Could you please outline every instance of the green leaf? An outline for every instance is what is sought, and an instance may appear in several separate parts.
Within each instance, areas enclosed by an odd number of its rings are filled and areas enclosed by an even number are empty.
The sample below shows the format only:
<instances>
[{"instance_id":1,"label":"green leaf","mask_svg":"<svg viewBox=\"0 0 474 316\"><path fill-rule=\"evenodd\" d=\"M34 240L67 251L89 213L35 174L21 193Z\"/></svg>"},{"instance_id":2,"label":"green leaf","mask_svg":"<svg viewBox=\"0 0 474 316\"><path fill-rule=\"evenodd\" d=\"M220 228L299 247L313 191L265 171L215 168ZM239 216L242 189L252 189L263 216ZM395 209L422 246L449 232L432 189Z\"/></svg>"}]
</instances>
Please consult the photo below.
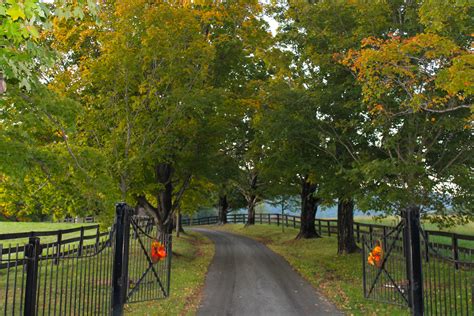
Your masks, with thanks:
<instances>
[{"instance_id":1,"label":"green leaf","mask_svg":"<svg viewBox=\"0 0 474 316\"><path fill-rule=\"evenodd\" d=\"M12 19L14 21L18 20L19 18L26 19L25 13L21 7L17 5L13 5L13 6L6 10L7 15L9 15Z\"/></svg>"},{"instance_id":2,"label":"green leaf","mask_svg":"<svg viewBox=\"0 0 474 316\"><path fill-rule=\"evenodd\" d=\"M81 19L83 19L84 15L83 10L82 11L81 7L76 6L73 11L74 18L75 17Z\"/></svg>"}]
</instances>

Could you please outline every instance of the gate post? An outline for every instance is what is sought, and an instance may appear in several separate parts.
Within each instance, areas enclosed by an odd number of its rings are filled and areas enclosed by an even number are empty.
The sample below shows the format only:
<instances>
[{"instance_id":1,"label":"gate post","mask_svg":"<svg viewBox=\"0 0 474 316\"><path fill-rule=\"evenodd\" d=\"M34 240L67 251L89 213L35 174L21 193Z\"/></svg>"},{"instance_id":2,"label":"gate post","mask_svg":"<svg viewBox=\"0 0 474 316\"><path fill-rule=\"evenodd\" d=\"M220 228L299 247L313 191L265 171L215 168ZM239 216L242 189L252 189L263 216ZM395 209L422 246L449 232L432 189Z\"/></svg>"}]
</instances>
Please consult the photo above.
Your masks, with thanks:
<instances>
[{"instance_id":1,"label":"gate post","mask_svg":"<svg viewBox=\"0 0 474 316\"><path fill-rule=\"evenodd\" d=\"M405 222L404 235L406 254L407 277L409 282L409 304L412 311L412 315L418 316L424 314L423 291L422 268L421 246L420 239L420 209L414 205L406 209L403 213Z\"/></svg>"},{"instance_id":2,"label":"gate post","mask_svg":"<svg viewBox=\"0 0 474 316\"><path fill-rule=\"evenodd\" d=\"M26 278L25 301L24 316L33 316L37 314L37 304L36 300L37 296L38 267L39 261L39 257L41 253L41 249L40 240L38 237L30 237L29 242L25 247L26 269Z\"/></svg>"},{"instance_id":3,"label":"gate post","mask_svg":"<svg viewBox=\"0 0 474 316\"><path fill-rule=\"evenodd\" d=\"M124 305L128 287L128 260L129 240L130 220L129 207L124 203L118 203L116 206L116 216L115 223L116 227L115 232L115 248L112 277L112 316L119 316L123 315L123 305Z\"/></svg>"}]
</instances>

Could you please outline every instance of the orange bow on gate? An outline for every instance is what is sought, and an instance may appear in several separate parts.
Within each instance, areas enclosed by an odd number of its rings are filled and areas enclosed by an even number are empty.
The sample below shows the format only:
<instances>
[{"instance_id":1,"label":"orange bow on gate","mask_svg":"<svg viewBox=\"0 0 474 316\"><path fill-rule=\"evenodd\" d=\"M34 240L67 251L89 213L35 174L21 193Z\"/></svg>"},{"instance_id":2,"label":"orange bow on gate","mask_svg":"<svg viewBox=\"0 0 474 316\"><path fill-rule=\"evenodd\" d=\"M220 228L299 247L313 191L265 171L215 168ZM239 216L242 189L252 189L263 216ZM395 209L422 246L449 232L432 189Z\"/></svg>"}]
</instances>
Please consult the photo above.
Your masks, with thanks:
<instances>
[{"instance_id":1,"label":"orange bow on gate","mask_svg":"<svg viewBox=\"0 0 474 316\"><path fill-rule=\"evenodd\" d=\"M375 266L379 268L381 267L383 256L383 249L382 249L380 241L378 241L377 240L376 245L373 249L369 254L368 259L368 263L373 266Z\"/></svg>"},{"instance_id":2,"label":"orange bow on gate","mask_svg":"<svg viewBox=\"0 0 474 316\"><path fill-rule=\"evenodd\" d=\"M151 247L151 258L153 262L154 263L155 263L166 258L167 255L166 250L163 244L156 240L152 242Z\"/></svg>"}]
</instances>

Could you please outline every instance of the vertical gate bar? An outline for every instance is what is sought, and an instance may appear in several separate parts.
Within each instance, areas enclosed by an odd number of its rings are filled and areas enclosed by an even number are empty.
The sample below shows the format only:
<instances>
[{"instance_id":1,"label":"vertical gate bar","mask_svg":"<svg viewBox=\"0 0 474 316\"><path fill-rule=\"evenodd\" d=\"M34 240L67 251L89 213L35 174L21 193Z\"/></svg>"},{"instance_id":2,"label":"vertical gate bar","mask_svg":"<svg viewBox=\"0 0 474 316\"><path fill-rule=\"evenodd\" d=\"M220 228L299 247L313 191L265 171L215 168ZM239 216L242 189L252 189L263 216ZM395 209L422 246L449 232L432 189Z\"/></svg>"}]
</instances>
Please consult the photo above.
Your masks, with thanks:
<instances>
[{"instance_id":1,"label":"vertical gate bar","mask_svg":"<svg viewBox=\"0 0 474 316\"><path fill-rule=\"evenodd\" d=\"M92 307L91 296L91 292L92 288L91 287L91 283L92 267L91 268L93 258L91 254L91 249L93 252L93 249L90 244L90 246L88 248L88 256L86 260L87 260L87 271L88 269L87 278L87 288L86 305L85 311L87 311L89 307Z\"/></svg>"},{"instance_id":2,"label":"vertical gate bar","mask_svg":"<svg viewBox=\"0 0 474 316\"><path fill-rule=\"evenodd\" d=\"M123 257L122 257L124 261L122 267L122 277L124 289L122 293L122 300L123 304L125 303L129 286L129 255L130 233L130 227L131 223L132 209L127 205L125 205L124 220L124 225L123 230L124 234L123 245Z\"/></svg>"},{"instance_id":3,"label":"vertical gate bar","mask_svg":"<svg viewBox=\"0 0 474 316\"><path fill-rule=\"evenodd\" d=\"M65 259L63 255L63 265L66 261L66 279L64 304L64 309L65 313L67 310L67 306L68 290L68 283L66 282L71 282L71 280L69 277L69 268L70 262ZM67 254L68 256L70 252L70 245L71 247L70 243L67 248L67 253L66 251L66 247L64 250ZM62 311L61 309L60 312Z\"/></svg>"},{"instance_id":4,"label":"vertical gate bar","mask_svg":"<svg viewBox=\"0 0 474 316\"><path fill-rule=\"evenodd\" d=\"M70 297L69 302L69 315L71 315L73 306L75 311L75 300L77 292L77 272L74 271L77 269L75 269L78 263L78 256L77 258L78 252L78 248L76 252L75 250L75 246L73 244L73 250L76 257L75 259L71 259L72 264L71 269ZM73 287L75 290L75 294L73 295ZM74 296L74 306L73 303L73 298Z\"/></svg>"},{"instance_id":5,"label":"vertical gate bar","mask_svg":"<svg viewBox=\"0 0 474 316\"><path fill-rule=\"evenodd\" d=\"M55 263L53 258L54 256L54 247L52 243L50 250L52 254L47 256L52 258L49 260L50 264L50 278L49 291L48 310L48 315L51 315L52 296L53 287L54 269ZM54 299L56 300L56 292L55 290L55 295Z\"/></svg>"},{"instance_id":6,"label":"vertical gate bar","mask_svg":"<svg viewBox=\"0 0 474 316\"><path fill-rule=\"evenodd\" d=\"M83 299L84 295L83 294L83 289L85 277L83 276L85 275L84 268L84 259L82 258L84 250L82 245L80 245L80 256L78 256L78 263L79 283L79 293L78 304L76 305L78 310L77 313L80 313L81 309L81 306L84 306Z\"/></svg>"},{"instance_id":7,"label":"vertical gate bar","mask_svg":"<svg viewBox=\"0 0 474 316\"><path fill-rule=\"evenodd\" d=\"M38 237L30 237L29 242L25 247L25 256L27 268L26 284L25 297L25 301L24 316L32 316L37 315L37 308L36 295L37 287L38 269L39 257L41 249L40 240Z\"/></svg>"},{"instance_id":8,"label":"vertical gate bar","mask_svg":"<svg viewBox=\"0 0 474 316\"><path fill-rule=\"evenodd\" d=\"M18 266L18 256L19 246L17 243L15 251L15 271L14 275L13 294L13 304L12 302L13 310L13 315L15 311L16 296L17 288L17 284ZM0 254L1 256L1 252Z\"/></svg>"},{"instance_id":9,"label":"vertical gate bar","mask_svg":"<svg viewBox=\"0 0 474 316\"><path fill-rule=\"evenodd\" d=\"M23 259L22 262L22 270L21 285L20 296L20 300L24 299L23 298L23 292L25 285L24 281L25 269L26 262ZM22 309L24 304L20 304L20 308L19 315L21 315L23 310ZM0 248L0 260L2 255L1 247ZM38 290L37 292L39 292Z\"/></svg>"},{"instance_id":10,"label":"vertical gate bar","mask_svg":"<svg viewBox=\"0 0 474 316\"><path fill-rule=\"evenodd\" d=\"M331 235L331 230L330 221L327 221L328 236L330 237Z\"/></svg>"},{"instance_id":11,"label":"vertical gate bar","mask_svg":"<svg viewBox=\"0 0 474 316\"><path fill-rule=\"evenodd\" d=\"M419 224L420 226L420 212L418 207L409 207L404 213L406 217L405 225L406 224L405 236L407 239L407 261L408 275L410 287L410 300L413 315L423 315L424 310L423 297L422 259L421 256L420 233Z\"/></svg>"},{"instance_id":12,"label":"vertical gate bar","mask_svg":"<svg viewBox=\"0 0 474 316\"><path fill-rule=\"evenodd\" d=\"M58 261L58 265L59 263L58 270L60 265L61 269L61 280L60 285L59 302L59 315L63 314L62 313L62 300L63 294L64 276L64 261L61 261L59 257ZM60 250L59 252L61 255L61 248L58 250Z\"/></svg>"},{"instance_id":13,"label":"vertical gate bar","mask_svg":"<svg viewBox=\"0 0 474 316\"><path fill-rule=\"evenodd\" d=\"M168 243L167 252L168 256L167 269L167 296L171 295L170 294L170 286L171 270L171 266L172 248L172 235L168 235Z\"/></svg>"},{"instance_id":14,"label":"vertical gate bar","mask_svg":"<svg viewBox=\"0 0 474 316\"><path fill-rule=\"evenodd\" d=\"M123 299L125 290L123 285L125 280L122 280L123 274L123 257L124 235L124 217L126 210L126 203L118 203L116 206L116 225L114 257L113 263L112 282L112 316L119 316L123 315Z\"/></svg>"},{"instance_id":15,"label":"vertical gate bar","mask_svg":"<svg viewBox=\"0 0 474 316\"><path fill-rule=\"evenodd\" d=\"M5 298L5 307L4 312L6 316L7 314L8 306L8 302L9 284L10 274L11 256L11 244L9 244L8 247L7 265L6 270L7 270L6 275Z\"/></svg>"},{"instance_id":16,"label":"vertical gate bar","mask_svg":"<svg viewBox=\"0 0 474 316\"><path fill-rule=\"evenodd\" d=\"M362 260L363 278L363 285L364 297L367 298L366 293L367 295L366 278L366 259L365 245L364 241L365 239L363 235L362 237Z\"/></svg>"}]
</instances>

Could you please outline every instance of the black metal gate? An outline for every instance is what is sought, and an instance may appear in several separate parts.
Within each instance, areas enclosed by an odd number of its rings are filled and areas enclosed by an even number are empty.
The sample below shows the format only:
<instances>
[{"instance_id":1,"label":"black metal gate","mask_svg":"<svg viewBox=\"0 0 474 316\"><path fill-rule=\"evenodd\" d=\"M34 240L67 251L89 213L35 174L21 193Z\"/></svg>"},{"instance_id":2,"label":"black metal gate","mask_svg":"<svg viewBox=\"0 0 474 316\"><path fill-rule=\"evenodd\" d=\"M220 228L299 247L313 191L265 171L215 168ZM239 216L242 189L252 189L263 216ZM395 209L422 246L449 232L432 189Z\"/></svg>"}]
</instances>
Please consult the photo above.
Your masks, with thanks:
<instances>
[{"instance_id":1,"label":"black metal gate","mask_svg":"<svg viewBox=\"0 0 474 316\"><path fill-rule=\"evenodd\" d=\"M474 315L474 247L459 247L456 242L451 245L442 242L442 240L432 241L428 240L428 235L421 227L418 213L414 211L405 213L403 218L397 226L390 230L385 227L380 230L375 230L362 237L363 283L365 298L410 308L413 315Z\"/></svg>"},{"instance_id":2,"label":"black metal gate","mask_svg":"<svg viewBox=\"0 0 474 316\"><path fill-rule=\"evenodd\" d=\"M129 256L133 260L129 262L128 272L129 271L128 283L129 282L127 297L126 302L134 302L158 299L169 296L170 280L171 244L169 235L158 232L155 224L152 218L133 216L131 219L131 232ZM156 262L152 255L152 245L156 242L165 249L166 257L161 258Z\"/></svg>"},{"instance_id":3,"label":"black metal gate","mask_svg":"<svg viewBox=\"0 0 474 316\"><path fill-rule=\"evenodd\" d=\"M403 250L403 239L402 234L404 225L401 221L397 226L390 231L375 231L368 236L363 235L362 239L364 294L366 298L407 307L409 306L408 289L408 285L405 256ZM380 247L383 253L379 257L378 261L375 259L369 260L369 258L376 248Z\"/></svg>"},{"instance_id":4,"label":"black metal gate","mask_svg":"<svg viewBox=\"0 0 474 316\"><path fill-rule=\"evenodd\" d=\"M132 208L123 203L116 206L116 223L115 256L113 274L112 315L122 315L124 303L132 303L159 299L169 296L172 246L171 235L159 232L153 218L135 215ZM161 256L156 257L153 248L162 250Z\"/></svg>"},{"instance_id":5,"label":"black metal gate","mask_svg":"<svg viewBox=\"0 0 474 316\"><path fill-rule=\"evenodd\" d=\"M124 303L152 300L168 297L170 289L171 236L159 233L152 218L146 217L139 217L133 214L133 209L122 203L117 205L115 223L108 232L100 232L98 225L81 227L63 230L44 232L0 234L0 315L107 315L122 315ZM10 245L11 241L15 242L19 238L30 238L27 243ZM152 252L152 246L161 251L159 258Z\"/></svg>"}]
</instances>

